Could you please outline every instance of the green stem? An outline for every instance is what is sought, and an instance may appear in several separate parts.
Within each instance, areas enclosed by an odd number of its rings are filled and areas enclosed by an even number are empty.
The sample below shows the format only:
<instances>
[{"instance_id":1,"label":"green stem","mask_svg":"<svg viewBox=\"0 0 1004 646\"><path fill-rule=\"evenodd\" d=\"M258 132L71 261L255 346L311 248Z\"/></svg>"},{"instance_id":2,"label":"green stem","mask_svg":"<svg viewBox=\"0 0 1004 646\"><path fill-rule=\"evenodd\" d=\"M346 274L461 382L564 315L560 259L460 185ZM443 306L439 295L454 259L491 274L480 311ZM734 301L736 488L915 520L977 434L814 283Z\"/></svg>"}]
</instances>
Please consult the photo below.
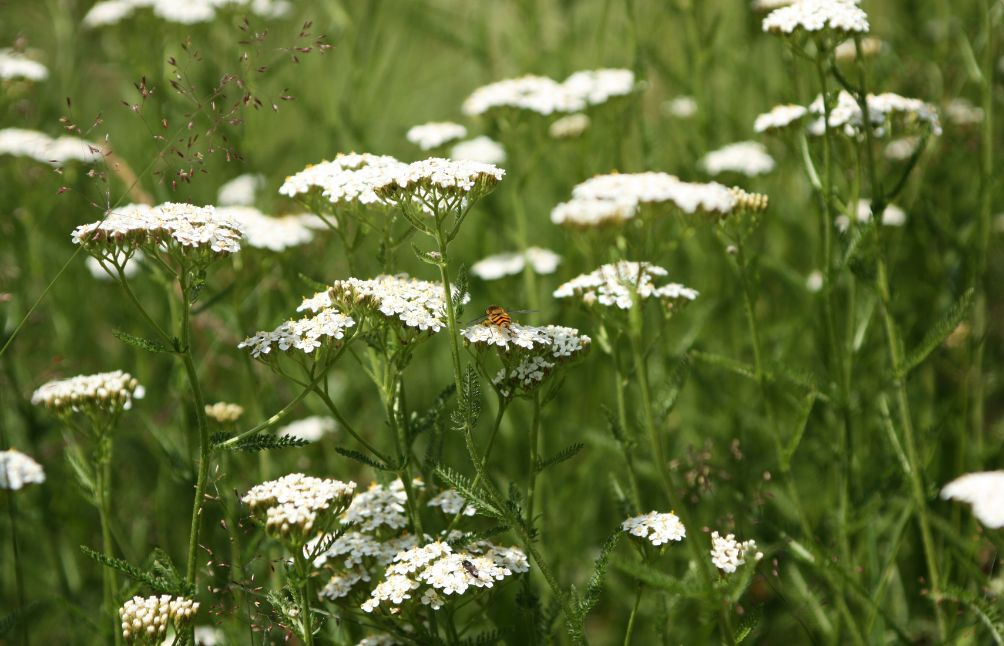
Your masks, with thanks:
<instances>
[{"instance_id":1,"label":"green stem","mask_svg":"<svg viewBox=\"0 0 1004 646\"><path fill-rule=\"evenodd\" d=\"M623 642L623 646L630 646L632 641L636 617L642 597L644 589L644 585L638 581L636 584L636 590L632 607L628 620L628 622Z\"/></svg>"},{"instance_id":2,"label":"green stem","mask_svg":"<svg viewBox=\"0 0 1004 646\"><path fill-rule=\"evenodd\" d=\"M101 529L103 554L108 559L114 559L114 549L111 528L111 475L112 439L105 430L98 441L95 478L96 482L95 501L98 508ZM112 622L112 632L115 645L121 644L122 638L116 605L118 593L118 586L114 568L103 567L103 594L105 611Z\"/></svg>"},{"instance_id":3,"label":"green stem","mask_svg":"<svg viewBox=\"0 0 1004 646\"><path fill-rule=\"evenodd\" d=\"M528 528L533 528L535 491L538 468L538 454L540 411L540 400L539 393L535 391L532 400L533 408L529 439L529 470L527 488L525 518Z\"/></svg>"},{"instance_id":4,"label":"green stem","mask_svg":"<svg viewBox=\"0 0 1004 646\"><path fill-rule=\"evenodd\" d=\"M626 380L622 370L620 352L618 348L619 338L612 340L612 354L615 366L615 376L616 382L615 387L618 421L620 428L620 439L619 444L627 467L629 482L633 499L632 501L636 511L641 513L642 507L639 483L634 458L631 451L633 442L628 442L628 433L634 433L629 429L627 420L625 386Z\"/></svg>"},{"instance_id":5,"label":"green stem","mask_svg":"<svg viewBox=\"0 0 1004 646\"><path fill-rule=\"evenodd\" d=\"M909 403L905 380L905 360L902 343L898 328L890 310L891 301L885 260L880 253L877 264L876 286L880 296L888 349L895 381L897 407L904 436L905 451L910 468L910 477L911 491L917 511L917 516L930 583L930 597L934 604L935 617L941 642L945 642L947 635L944 618L939 604L941 599L941 585L934 543L929 521L922 469Z\"/></svg>"},{"instance_id":6,"label":"green stem","mask_svg":"<svg viewBox=\"0 0 1004 646\"><path fill-rule=\"evenodd\" d=\"M698 540L696 529L698 525L692 521L689 509L676 492L656 424L650 384L642 344L643 321L642 302L636 294L629 315L629 337L636 374L639 382L642 399L643 417L654 461L659 474L666 498L670 505L672 511L678 515L685 527L690 529L692 538L686 541L693 560L707 590L714 591L714 582L707 550L702 550L702 542ZM729 645L735 645L735 635L728 609L719 605L718 611L724 638Z\"/></svg>"},{"instance_id":7,"label":"green stem","mask_svg":"<svg viewBox=\"0 0 1004 646\"><path fill-rule=\"evenodd\" d=\"M498 434L503 417L508 405L508 400L500 399L500 401L495 420L486 448L480 460L480 465L476 464L476 473L472 485L472 489L476 490L483 478L486 471L486 466L496 438ZM448 526L444 534L448 535L453 530L463 514L463 506L454 516Z\"/></svg>"},{"instance_id":8,"label":"green stem","mask_svg":"<svg viewBox=\"0 0 1004 646\"><path fill-rule=\"evenodd\" d=\"M305 646L313 646L314 642L313 627L313 621L310 602L312 598L310 573L309 567L303 554L302 548L293 549L295 563L298 576L302 581L299 598L302 631Z\"/></svg>"},{"instance_id":9,"label":"green stem","mask_svg":"<svg viewBox=\"0 0 1004 646\"><path fill-rule=\"evenodd\" d=\"M11 525L12 543L15 574L15 578L17 601L17 615L20 619L22 644L28 646L29 642L29 634L28 629L29 623L24 615L24 601L25 597L23 573L17 537L17 516L15 495L13 489L7 488L8 512Z\"/></svg>"},{"instance_id":10,"label":"green stem","mask_svg":"<svg viewBox=\"0 0 1004 646\"><path fill-rule=\"evenodd\" d=\"M199 443L199 455L195 493L192 510L186 572L186 581L195 586L197 557L203 505L211 458L211 449L208 424L205 412L205 402L191 348L191 304L186 283L182 279L181 288L183 301L181 316L181 355L190 386L195 410Z\"/></svg>"},{"instance_id":11,"label":"green stem","mask_svg":"<svg viewBox=\"0 0 1004 646\"><path fill-rule=\"evenodd\" d=\"M450 346L457 397L461 397L463 392L463 376L460 356L459 339L459 333L457 325L451 285L448 268L448 243L440 227L436 236L439 246L440 257L439 268L443 290L444 306L447 316L447 324L450 337ZM473 461L475 456L471 456Z\"/></svg>"}]
</instances>

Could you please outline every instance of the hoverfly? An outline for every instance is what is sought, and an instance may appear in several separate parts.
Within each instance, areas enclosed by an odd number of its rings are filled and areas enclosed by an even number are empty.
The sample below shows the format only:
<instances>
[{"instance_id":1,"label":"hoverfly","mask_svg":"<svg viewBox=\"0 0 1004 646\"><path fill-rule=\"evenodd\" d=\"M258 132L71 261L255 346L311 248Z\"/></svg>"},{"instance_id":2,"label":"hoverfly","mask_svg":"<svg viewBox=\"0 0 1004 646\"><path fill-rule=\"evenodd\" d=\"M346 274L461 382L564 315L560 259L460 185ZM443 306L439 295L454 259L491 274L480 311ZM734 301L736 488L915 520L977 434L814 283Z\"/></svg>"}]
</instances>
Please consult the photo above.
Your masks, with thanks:
<instances>
[{"instance_id":1,"label":"hoverfly","mask_svg":"<svg viewBox=\"0 0 1004 646\"><path fill-rule=\"evenodd\" d=\"M461 564L468 574L474 578L480 578L478 570L470 560L465 559L461 561Z\"/></svg>"},{"instance_id":2,"label":"hoverfly","mask_svg":"<svg viewBox=\"0 0 1004 646\"><path fill-rule=\"evenodd\" d=\"M485 314L471 322L471 326L482 322L486 325L491 325L508 330L511 324L511 314L523 314L536 312L533 310L507 310L499 305L489 305L485 310Z\"/></svg>"}]
</instances>

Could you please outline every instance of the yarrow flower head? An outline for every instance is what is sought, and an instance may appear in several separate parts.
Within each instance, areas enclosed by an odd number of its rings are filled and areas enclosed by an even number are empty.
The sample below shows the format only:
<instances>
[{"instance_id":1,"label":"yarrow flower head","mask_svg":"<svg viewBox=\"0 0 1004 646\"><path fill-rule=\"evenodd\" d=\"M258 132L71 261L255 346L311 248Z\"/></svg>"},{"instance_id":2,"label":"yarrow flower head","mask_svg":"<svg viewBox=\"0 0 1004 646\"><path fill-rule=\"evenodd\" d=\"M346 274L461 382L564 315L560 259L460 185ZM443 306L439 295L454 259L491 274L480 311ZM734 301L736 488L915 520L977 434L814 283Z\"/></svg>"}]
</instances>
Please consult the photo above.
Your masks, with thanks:
<instances>
[{"instance_id":1,"label":"yarrow flower head","mask_svg":"<svg viewBox=\"0 0 1004 646\"><path fill-rule=\"evenodd\" d=\"M547 116L557 113L577 113L589 107L603 104L614 98L630 94L636 87L634 73L626 69L599 69L575 72L561 83L547 77L529 75L495 82L477 89L465 101L462 109L465 114L475 116L502 110L527 111Z\"/></svg>"},{"instance_id":2,"label":"yarrow flower head","mask_svg":"<svg viewBox=\"0 0 1004 646\"><path fill-rule=\"evenodd\" d=\"M686 535L686 530L678 516L673 513L661 513L653 511L649 513L626 519L621 526L622 530L634 536L648 540L652 545L659 546L672 541L681 542Z\"/></svg>"},{"instance_id":3,"label":"yarrow flower head","mask_svg":"<svg viewBox=\"0 0 1004 646\"><path fill-rule=\"evenodd\" d=\"M451 516L461 512L464 516L474 516L476 513L476 509L473 505L467 504L464 498L456 490L448 489L439 493L428 501L427 506L440 508L444 514L451 515Z\"/></svg>"},{"instance_id":4,"label":"yarrow flower head","mask_svg":"<svg viewBox=\"0 0 1004 646\"><path fill-rule=\"evenodd\" d=\"M441 215L445 212L459 211L466 201L475 201L493 190L505 175L505 171L491 164L464 160L453 160L433 157L416 162L399 169L374 188L375 192L386 200L401 202L405 205L418 201L430 215Z\"/></svg>"},{"instance_id":5,"label":"yarrow flower head","mask_svg":"<svg viewBox=\"0 0 1004 646\"><path fill-rule=\"evenodd\" d=\"M94 5L83 18L83 26L91 28L103 27L119 23L141 9L149 9L155 17L168 22L182 24L191 24L209 22L216 18L219 11L229 6L240 7L242 11L248 11L265 18L278 18L288 14L292 6L288 0L101 0Z\"/></svg>"},{"instance_id":6,"label":"yarrow flower head","mask_svg":"<svg viewBox=\"0 0 1004 646\"><path fill-rule=\"evenodd\" d=\"M470 161L496 165L502 165L507 159L506 149L500 143L486 136L479 136L458 143L451 147L449 153L449 158L458 161Z\"/></svg>"},{"instance_id":7,"label":"yarrow flower head","mask_svg":"<svg viewBox=\"0 0 1004 646\"><path fill-rule=\"evenodd\" d=\"M977 519L985 526L992 529L998 529L1004 527L1004 471L990 471L965 474L946 485L941 492L942 498L956 500L970 504Z\"/></svg>"},{"instance_id":8,"label":"yarrow flower head","mask_svg":"<svg viewBox=\"0 0 1004 646\"><path fill-rule=\"evenodd\" d=\"M244 408L237 404L226 402L218 402L205 405L205 412L207 417L220 424L232 424L238 420L244 413Z\"/></svg>"},{"instance_id":9,"label":"yarrow flower head","mask_svg":"<svg viewBox=\"0 0 1004 646\"><path fill-rule=\"evenodd\" d=\"M252 206L224 206L216 208L216 215L230 218L239 225L243 233L244 240L250 247L277 252L306 244L312 241L315 235L311 224L314 216L302 215L290 215L271 218Z\"/></svg>"},{"instance_id":10,"label":"yarrow flower head","mask_svg":"<svg viewBox=\"0 0 1004 646\"><path fill-rule=\"evenodd\" d=\"M467 546L464 550L456 551L447 543L435 542L405 550L395 556L384 579L374 588L369 599L360 606L366 612L372 612L382 605L399 606L411 600L436 610L445 605L447 597L464 594L469 590L487 589L515 574L529 571L529 563L524 553L517 548L496 546L485 540Z\"/></svg>"},{"instance_id":11,"label":"yarrow flower head","mask_svg":"<svg viewBox=\"0 0 1004 646\"><path fill-rule=\"evenodd\" d=\"M548 135L554 139L569 139L578 137L582 135L588 127L590 123L590 119L588 115L583 113L575 113L562 117L550 124L548 131Z\"/></svg>"},{"instance_id":12,"label":"yarrow flower head","mask_svg":"<svg viewBox=\"0 0 1004 646\"><path fill-rule=\"evenodd\" d=\"M489 256L473 264L470 270L472 274L485 281L496 280L506 276L516 275L522 273L527 265L537 274L545 275L554 273L561 261L561 256L550 250L538 247L528 247L525 252L508 252Z\"/></svg>"},{"instance_id":13,"label":"yarrow flower head","mask_svg":"<svg viewBox=\"0 0 1004 646\"><path fill-rule=\"evenodd\" d=\"M40 484L45 482L45 475L42 467L30 457L14 449L12 448L0 452L0 489L18 490L29 484Z\"/></svg>"},{"instance_id":14,"label":"yarrow flower head","mask_svg":"<svg viewBox=\"0 0 1004 646\"><path fill-rule=\"evenodd\" d=\"M387 207L394 203L376 193L377 188L392 180L408 166L404 163L390 156L351 153L338 155L334 160L312 165L286 179L279 189L280 194L289 197L295 197L313 192L319 193L323 198L336 207L365 206Z\"/></svg>"},{"instance_id":15,"label":"yarrow flower head","mask_svg":"<svg viewBox=\"0 0 1004 646\"><path fill-rule=\"evenodd\" d=\"M653 298L660 300L671 310L696 299L699 292L679 284L671 283L656 287L654 279L669 275L665 268L642 262L620 261L616 263L604 265L590 273L581 275L559 287L554 293L555 298L578 298L587 306L598 305L626 310L631 308L636 299L641 301Z\"/></svg>"},{"instance_id":16,"label":"yarrow flower head","mask_svg":"<svg viewBox=\"0 0 1004 646\"><path fill-rule=\"evenodd\" d=\"M181 634L188 627L199 608L199 603L183 597L173 597L168 595L145 597L135 596L125 602L119 611L121 622L122 635L127 643L144 646L160 646L167 635L169 629L173 629L176 634Z\"/></svg>"},{"instance_id":17,"label":"yarrow flower head","mask_svg":"<svg viewBox=\"0 0 1004 646\"><path fill-rule=\"evenodd\" d=\"M72 234L73 243L81 245L91 255L120 262L141 248L151 254L161 251L210 260L214 257L239 252L242 229L238 222L225 214L219 214L212 206L202 207L179 203L166 203L155 207L136 204L114 209L106 214L104 219L77 227Z\"/></svg>"},{"instance_id":18,"label":"yarrow flower head","mask_svg":"<svg viewBox=\"0 0 1004 646\"><path fill-rule=\"evenodd\" d=\"M896 126L906 131L925 130L936 136L941 136L942 130L937 110L934 106L919 99L904 97L894 93L885 93L877 95L870 94L866 97L870 124L876 136L886 136L888 126ZM854 137L863 131L864 119L860 104L852 94L842 90L837 96L836 104L830 107L828 124L830 129L841 131L847 136ZM817 96L808 109L817 119L808 126L809 134L819 136L825 132L825 108L822 96Z\"/></svg>"},{"instance_id":19,"label":"yarrow flower head","mask_svg":"<svg viewBox=\"0 0 1004 646\"><path fill-rule=\"evenodd\" d=\"M282 352L287 352L291 349L298 350L308 355L313 354L318 349L328 344L336 343L344 339L347 330L356 324L355 320L333 308L328 307L295 320L286 321L272 331L260 331L238 344L238 349L249 349L253 358L260 359L275 358L271 351L276 348Z\"/></svg>"},{"instance_id":20,"label":"yarrow flower head","mask_svg":"<svg viewBox=\"0 0 1004 646\"><path fill-rule=\"evenodd\" d=\"M0 80L23 79L30 81L42 81L48 78L49 72L45 65L31 59L21 53L4 47L0 52Z\"/></svg>"},{"instance_id":21,"label":"yarrow flower head","mask_svg":"<svg viewBox=\"0 0 1004 646\"><path fill-rule=\"evenodd\" d=\"M407 496L402 481L398 479L388 485L372 484L368 490L355 496L342 518L343 524L355 527L365 532L371 532L383 527L394 529L401 529L407 526L406 508Z\"/></svg>"},{"instance_id":22,"label":"yarrow flower head","mask_svg":"<svg viewBox=\"0 0 1004 646\"><path fill-rule=\"evenodd\" d=\"M710 175L717 175L727 172L737 173L748 176L755 176L769 173L774 170L776 165L774 160L767 152L763 144L748 141L731 144L707 154L700 160L700 164Z\"/></svg>"},{"instance_id":23,"label":"yarrow flower head","mask_svg":"<svg viewBox=\"0 0 1004 646\"><path fill-rule=\"evenodd\" d=\"M5 154L20 157L27 157L43 163L58 166L71 161L86 163L95 163L101 161L103 154L97 145L82 139L67 135L53 138L41 132L17 128L0 129L0 156Z\"/></svg>"},{"instance_id":24,"label":"yarrow flower head","mask_svg":"<svg viewBox=\"0 0 1004 646\"><path fill-rule=\"evenodd\" d=\"M859 0L798 0L792 4L774 10L763 19L762 26L764 31L788 36L804 33L817 33L827 31L843 34L863 34L868 32L870 28L867 15L858 5Z\"/></svg>"},{"instance_id":25,"label":"yarrow flower head","mask_svg":"<svg viewBox=\"0 0 1004 646\"><path fill-rule=\"evenodd\" d=\"M415 126L409 129L406 135L407 140L424 151L435 149L453 141L464 138L467 134L467 129L463 125L452 122L432 122Z\"/></svg>"},{"instance_id":26,"label":"yarrow flower head","mask_svg":"<svg viewBox=\"0 0 1004 646\"><path fill-rule=\"evenodd\" d=\"M299 309L313 309L327 301L361 320L365 318L377 324L388 323L410 330L426 333L438 332L446 326L446 316L443 298L443 289L441 284L411 278L404 274L394 275L381 275L371 279L352 278L335 281L329 289L305 300Z\"/></svg>"},{"instance_id":27,"label":"yarrow flower head","mask_svg":"<svg viewBox=\"0 0 1004 646\"><path fill-rule=\"evenodd\" d=\"M312 477L299 473L294 473L254 486L241 500L249 506L252 515L265 527L267 533L289 545L300 546L315 535L324 532L349 505L356 486L354 482L345 483L337 480Z\"/></svg>"},{"instance_id":28,"label":"yarrow flower head","mask_svg":"<svg viewBox=\"0 0 1004 646\"><path fill-rule=\"evenodd\" d=\"M502 350L524 350L531 351L541 346L550 345L550 338L544 333L543 328L515 323L511 323L506 326L495 325L486 320L482 323L469 326L461 331L461 335L469 345L488 347L495 346Z\"/></svg>"},{"instance_id":29,"label":"yarrow flower head","mask_svg":"<svg viewBox=\"0 0 1004 646\"><path fill-rule=\"evenodd\" d=\"M255 202L256 193L265 183L265 179L262 175L249 173L240 175L220 186L217 196L217 203L222 206L252 206Z\"/></svg>"},{"instance_id":30,"label":"yarrow flower head","mask_svg":"<svg viewBox=\"0 0 1004 646\"><path fill-rule=\"evenodd\" d=\"M311 416L293 422L279 429L277 433L279 437L288 437L313 443L318 441L327 435L334 433L337 427L336 421L332 417L316 416Z\"/></svg>"},{"instance_id":31,"label":"yarrow flower head","mask_svg":"<svg viewBox=\"0 0 1004 646\"><path fill-rule=\"evenodd\" d=\"M89 415L97 413L115 415L124 410L130 409L134 400L144 397L145 389L131 375L120 370L111 372L77 376L70 378L51 381L38 388L33 394L31 400L32 404L43 406L60 414L83 412Z\"/></svg>"},{"instance_id":32,"label":"yarrow flower head","mask_svg":"<svg viewBox=\"0 0 1004 646\"><path fill-rule=\"evenodd\" d=\"M735 535L731 533L722 538L716 530L711 535L712 546L711 555L713 564L719 569L726 573L733 573L741 566L746 563L746 558L751 555L758 562L763 556L762 552L756 551L757 546L754 540L740 542L736 539Z\"/></svg>"},{"instance_id":33,"label":"yarrow flower head","mask_svg":"<svg viewBox=\"0 0 1004 646\"><path fill-rule=\"evenodd\" d=\"M766 113L762 113L755 119L754 126L754 132L761 133L779 131L784 130L796 124L799 124L808 113L808 109L804 106L795 104L785 104L776 106Z\"/></svg>"},{"instance_id":34,"label":"yarrow flower head","mask_svg":"<svg viewBox=\"0 0 1004 646\"><path fill-rule=\"evenodd\" d=\"M656 207L669 206L689 214L700 213L721 217L731 213L735 205L735 198L726 186L716 183L688 183L670 174L659 172L617 173L596 176L579 184L573 188L571 201L559 205L552 211L551 220L558 224L575 227L588 227L621 222L633 218L640 212L659 212Z\"/></svg>"}]
</instances>

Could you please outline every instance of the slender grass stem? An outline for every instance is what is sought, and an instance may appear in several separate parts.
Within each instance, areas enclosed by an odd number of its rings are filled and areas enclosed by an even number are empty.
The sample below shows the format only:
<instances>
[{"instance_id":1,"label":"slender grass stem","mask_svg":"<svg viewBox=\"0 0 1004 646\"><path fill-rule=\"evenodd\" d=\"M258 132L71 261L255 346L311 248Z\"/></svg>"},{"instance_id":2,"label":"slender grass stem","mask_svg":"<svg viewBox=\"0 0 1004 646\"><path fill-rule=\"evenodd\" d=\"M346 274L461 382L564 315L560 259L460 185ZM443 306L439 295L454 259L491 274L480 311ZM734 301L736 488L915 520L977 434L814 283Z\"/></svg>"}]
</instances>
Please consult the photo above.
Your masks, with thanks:
<instances>
[{"instance_id":1,"label":"slender grass stem","mask_svg":"<svg viewBox=\"0 0 1004 646\"><path fill-rule=\"evenodd\" d=\"M305 646L314 646L314 635L313 620L311 608L312 589L309 566L301 549L294 549L293 553L296 571L301 584L299 588L299 601L302 631Z\"/></svg>"},{"instance_id":2,"label":"slender grass stem","mask_svg":"<svg viewBox=\"0 0 1004 646\"><path fill-rule=\"evenodd\" d=\"M636 589L632 606L629 616L624 638L623 643L624 646L629 646L632 642L635 625L636 616L639 608L644 590L644 585L640 582L636 582Z\"/></svg>"},{"instance_id":3,"label":"slender grass stem","mask_svg":"<svg viewBox=\"0 0 1004 646\"><path fill-rule=\"evenodd\" d=\"M8 513L11 529L12 546L15 577L16 598L18 623L20 623L21 641L25 646L29 645L29 637L28 622L24 615L25 601L24 580L23 571L18 541L18 529L16 501L13 489L7 487Z\"/></svg>"},{"instance_id":4,"label":"slender grass stem","mask_svg":"<svg viewBox=\"0 0 1004 646\"><path fill-rule=\"evenodd\" d=\"M107 559L115 558L111 526L111 462L113 448L109 430L104 430L98 441L95 475L95 502L99 513L102 541L102 552ZM103 567L103 585L104 607L107 619L111 621L111 628L115 645L123 643L117 612L118 583L115 570L109 567Z\"/></svg>"}]
</instances>

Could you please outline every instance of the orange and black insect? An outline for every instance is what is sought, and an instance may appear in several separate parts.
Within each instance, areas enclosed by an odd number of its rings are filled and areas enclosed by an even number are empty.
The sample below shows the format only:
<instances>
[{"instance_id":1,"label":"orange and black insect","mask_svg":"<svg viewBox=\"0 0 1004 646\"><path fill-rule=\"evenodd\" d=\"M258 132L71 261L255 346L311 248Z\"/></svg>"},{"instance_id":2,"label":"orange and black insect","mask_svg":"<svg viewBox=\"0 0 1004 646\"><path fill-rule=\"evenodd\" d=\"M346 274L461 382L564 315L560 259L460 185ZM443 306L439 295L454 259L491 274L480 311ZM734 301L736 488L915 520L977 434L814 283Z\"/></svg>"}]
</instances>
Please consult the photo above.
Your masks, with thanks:
<instances>
[{"instance_id":1,"label":"orange and black insect","mask_svg":"<svg viewBox=\"0 0 1004 646\"><path fill-rule=\"evenodd\" d=\"M508 311L500 305L490 305L485 309L485 314L472 322L473 325L482 322L486 325L493 325L500 328L509 329L512 322L511 318L511 314L517 314L532 313L534 310L514 310Z\"/></svg>"}]
</instances>

